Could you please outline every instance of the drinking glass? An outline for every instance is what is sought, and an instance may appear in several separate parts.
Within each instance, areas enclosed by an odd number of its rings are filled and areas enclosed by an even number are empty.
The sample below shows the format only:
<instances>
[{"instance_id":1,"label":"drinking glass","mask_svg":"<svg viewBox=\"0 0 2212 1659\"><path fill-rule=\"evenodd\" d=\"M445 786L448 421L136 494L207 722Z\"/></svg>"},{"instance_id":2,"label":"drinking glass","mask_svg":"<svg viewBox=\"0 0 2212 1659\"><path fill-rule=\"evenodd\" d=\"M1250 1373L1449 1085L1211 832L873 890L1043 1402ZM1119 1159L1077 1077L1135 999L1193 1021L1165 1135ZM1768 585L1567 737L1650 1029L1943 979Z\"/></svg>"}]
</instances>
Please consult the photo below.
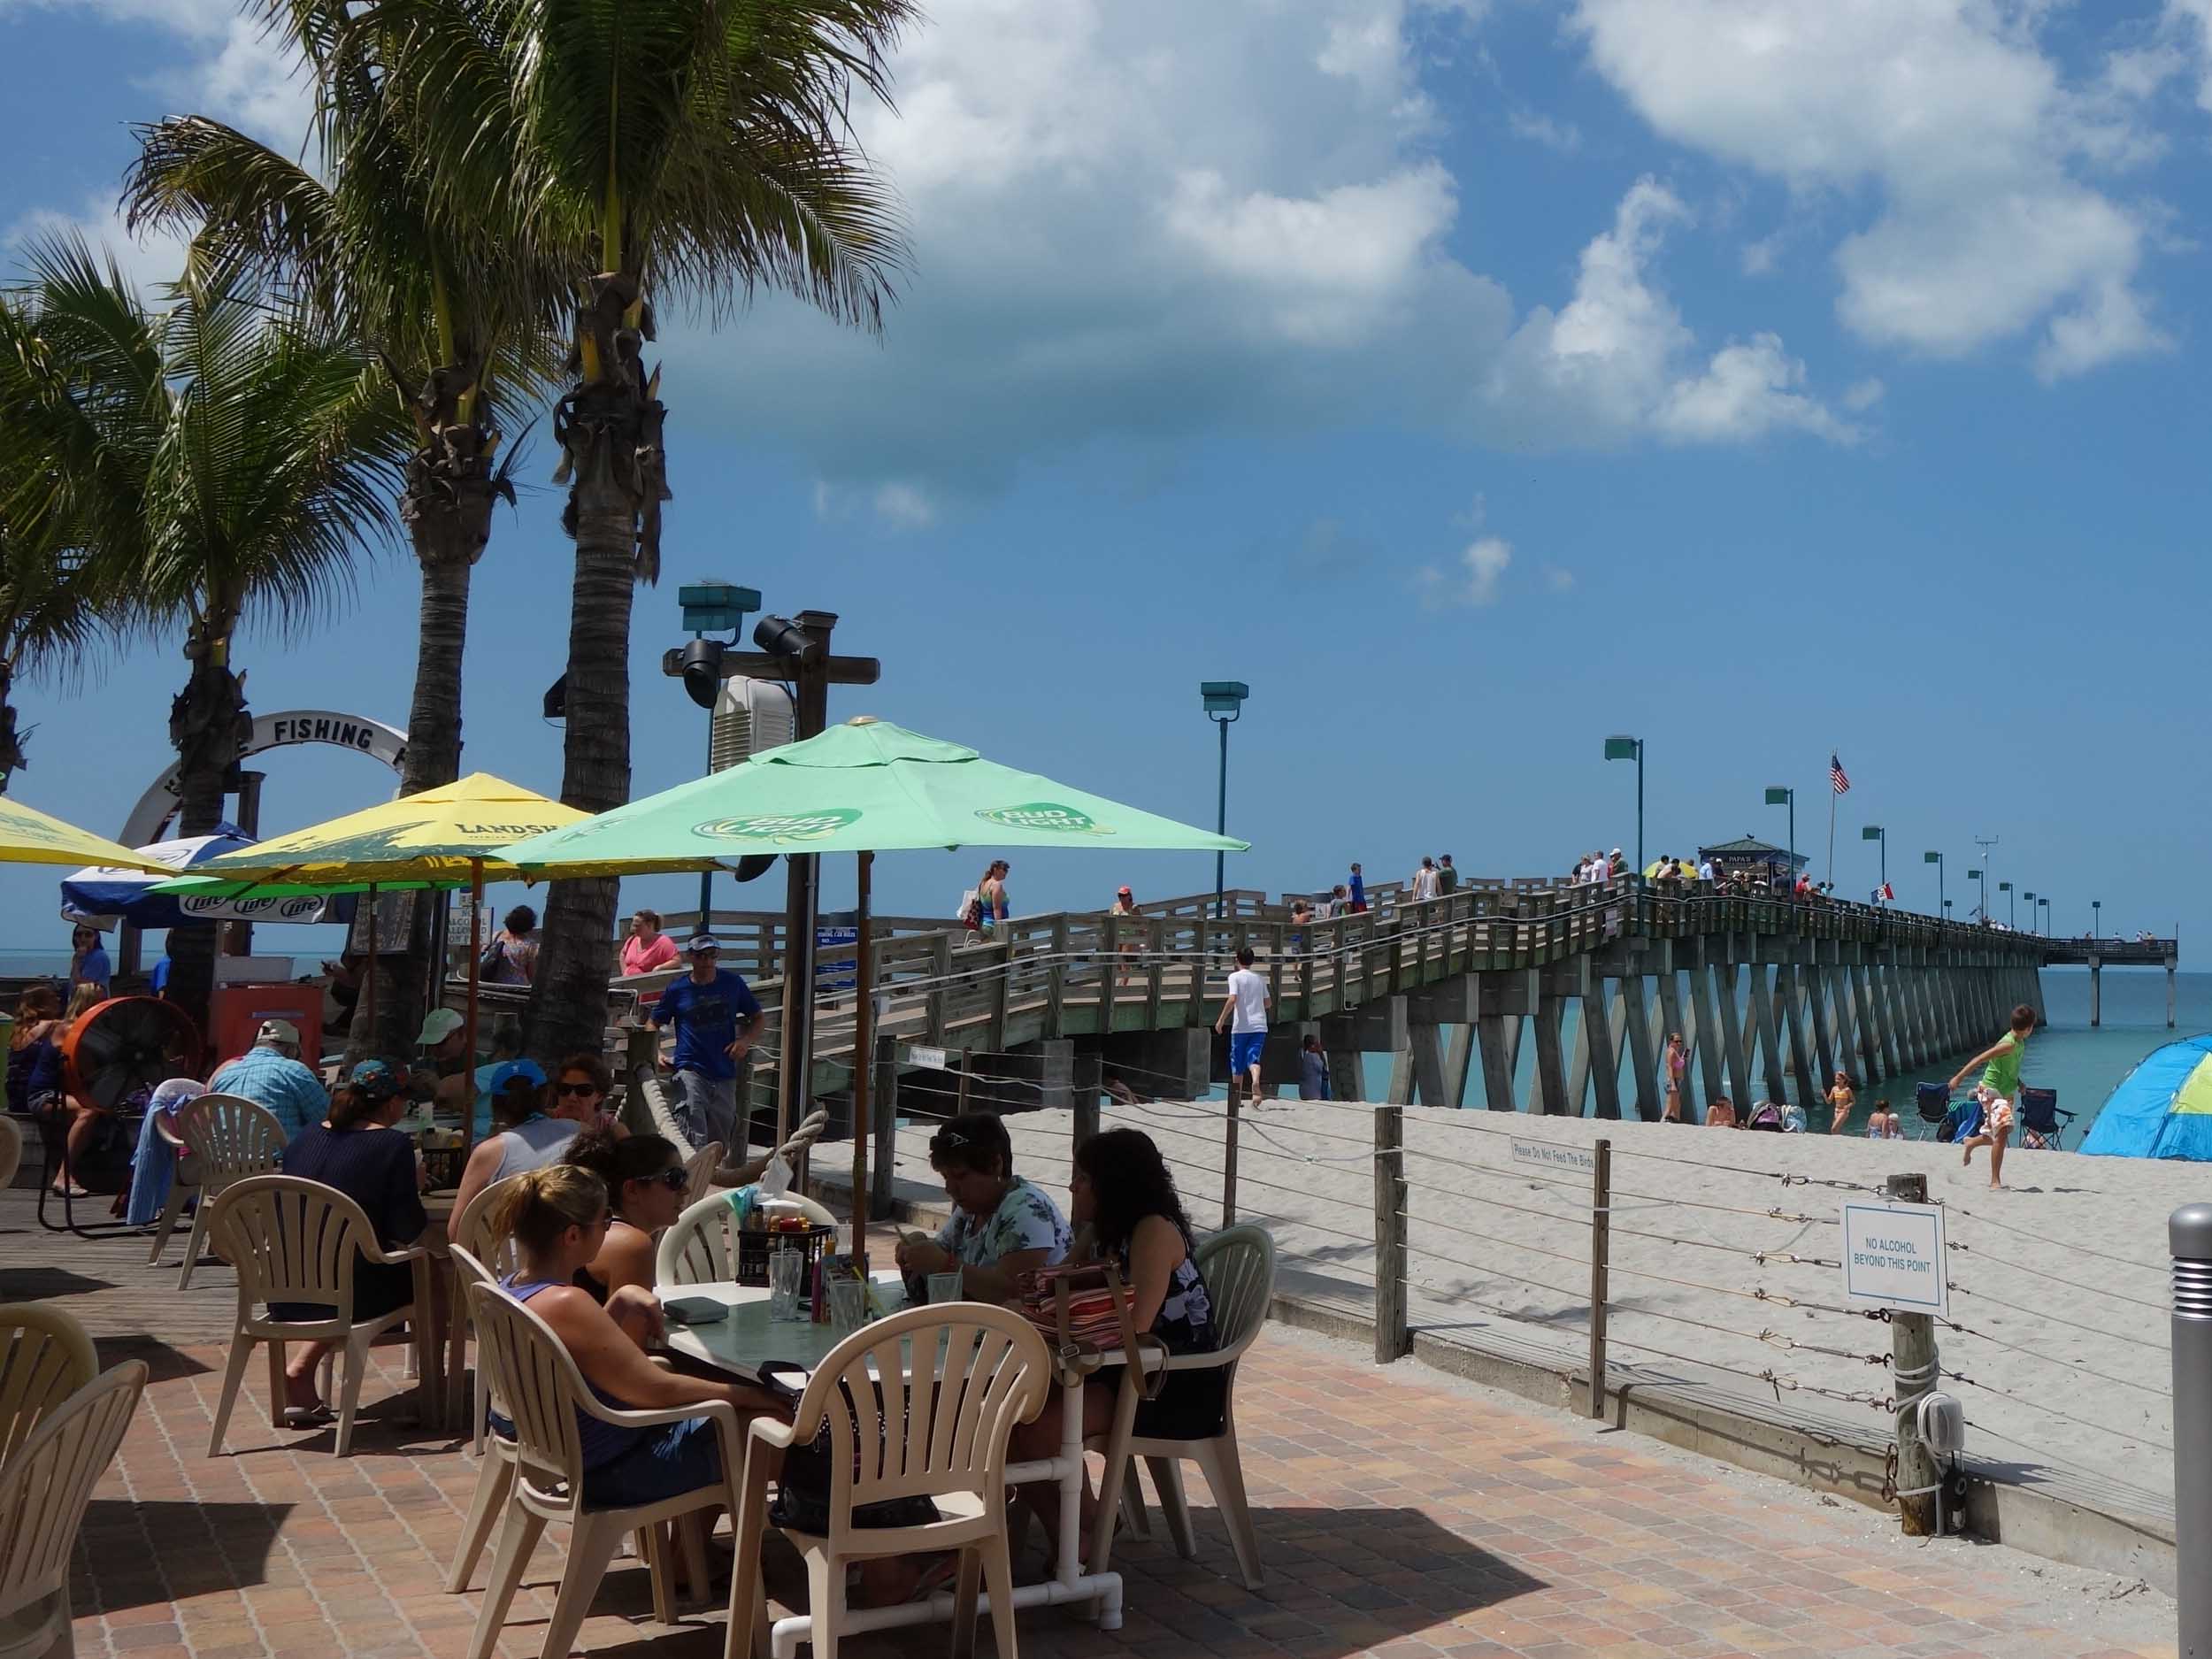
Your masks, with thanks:
<instances>
[{"instance_id":1,"label":"drinking glass","mask_svg":"<svg viewBox=\"0 0 2212 1659\"><path fill-rule=\"evenodd\" d=\"M963 1283L961 1271L956 1270L932 1273L927 1276L927 1301L931 1305L963 1301Z\"/></svg>"},{"instance_id":2,"label":"drinking glass","mask_svg":"<svg viewBox=\"0 0 2212 1659\"><path fill-rule=\"evenodd\" d=\"M832 1328L840 1334L849 1334L861 1328L866 1319L867 1285L859 1279L841 1278L831 1280L827 1288Z\"/></svg>"},{"instance_id":3,"label":"drinking glass","mask_svg":"<svg viewBox=\"0 0 2212 1659\"><path fill-rule=\"evenodd\" d=\"M770 1318L775 1321L793 1321L803 1317L801 1300L806 1264L805 1253L792 1247L779 1247L769 1253Z\"/></svg>"}]
</instances>

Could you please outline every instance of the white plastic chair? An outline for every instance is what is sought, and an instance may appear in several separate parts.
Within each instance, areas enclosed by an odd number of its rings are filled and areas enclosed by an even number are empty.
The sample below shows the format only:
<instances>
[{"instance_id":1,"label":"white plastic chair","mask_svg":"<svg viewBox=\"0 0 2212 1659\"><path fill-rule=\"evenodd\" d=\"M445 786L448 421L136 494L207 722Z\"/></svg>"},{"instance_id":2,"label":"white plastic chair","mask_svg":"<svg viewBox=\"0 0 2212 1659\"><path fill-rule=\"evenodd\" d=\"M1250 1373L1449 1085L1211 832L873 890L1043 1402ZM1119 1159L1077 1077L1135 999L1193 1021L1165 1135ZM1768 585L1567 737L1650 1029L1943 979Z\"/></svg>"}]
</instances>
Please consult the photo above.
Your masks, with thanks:
<instances>
[{"instance_id":1,"label":"white plastic chair","mask_svg":"<svg viewBox=\"0 0 2212 1659\"><path fill-rule=\"evenodd\" d=\"M738 1276L737 1212L731 1201L734 1189L718 1190L687 1207L662 1236L656 1255L656 1282L662 1287L734 1281ZM779 1198L762 1201L759 1210L770 1214L798 1214L818 1225L836 1225L836 1217L820 1203L802 1195L787 1194Z\"/></svg>"},{"instance_id":2,"label":"white plastic chair","mask_svg":"<svg viewBox=\"0 0 2212 1659\"><path fill-rule=\"evenodd\" d=\"M239 1096L208 1093L188 1102L169 1123L157 1124L157 1132L186 1150L172 1185L169 1199L157 1227L149 1265L157 1264L184 1201L196 1190L199 1197L180 1277L179 1290L187 1290L205 1244L211 1201L236 1180L278 1171L288 1138L279 1118L257 1103Z\"/></svg>"},{"instance_id":3,"label":"white plastic chair","mask_svg":"<svg viewBox=\"0 0 2212 1659\"><path fill-rule=\"evenodd\" d=\"M1211 1353L1172 1356L1163 1363L1171 1378L1178 1371L1227 1369L1222 1431L1214 1437L1193 1440L1142 1438L1133 1429L1140 1393L1134 1376L1125 1376L1118 1394L1115 1423L1107 1434L1087 1440L1086 1449L1105 1455L1101 1494L1120 1494L1141 1525L1141 1491L1134 1478L1135 1458L1144 1459L1178 1553L1188 1560L1197 1553L1179 1471L1184 1461L1198 1463L1225 1522L1246 1588L1257 1590L1264 1580L1256 1532L1252 1524L1236 1440L1233 1409L1237 1363L1256 1338L1271 1306L1276 1271L1275 1244L1267 1230L1247 1223L1213 1233L1198 1245L1194 1256L1206 1285L1220 1345ZM1102 1502L1092 1541L1092 1572L1108 1570L1116 1505Z\"/></svg>"},{"instance_id":4,"label":"white plastic chair","mask_svg":"<svg viewBox=\"0 0 2212 1659\"><path fill-rule=\"evenodd\" d=\"M52 1304L35 1302L0 1307L0 1468L49 1412L92 1381L99 1370L95 1348L88 1333L73 1317Z\"/></svg>"},{"instance_id":5,"label":"white plastic chair","mask_svg":"<svg viewBox=\"0 0 2212 1659\"><path fill-rule=\"evenodd\" d=\"M957 1550L961 1562L954 1601L956 1652L972 1654L979 1579L987 1582L993 1632L1000 1659L1018 1659L1006 1491L1007 1445L1015 1425L1038 1417L1054 1381L1049 1354L1036 1328L1010 1310L983 1303L958 1302L909 1310L868 1325L839 1342L812 1375L789 1425L757 1417L736 1519L733 1619L749 1614L756 1633L765 1614L759 1570L769 1463L829 1425L830 1530L824 1535L779 1528L801 1552L808 1566L812 1659L834 1659L846 1614L844 1567L850 1561L918 1553ZM855 1528L851 1513L861 1506L915 1496L933 1499L941 1518L923 1525ZM786 1638L774 1644L775 1659L789 1659L797 1643Z\"/></svg>"},{"instance_id":6,"label":"white plastic chair","mask_svg":"<svg viewBox=\"0 0 2212 1659\"><path fill-rule=\"evenodd\" d=\"M0 1115L0 1190L4 1190L12 1185L21 1161L24 1142L21 1127L11 1118Z\"/></svg>"},{"instance_id":7,"label":"white plastic chair","mask_svg":"<svg viewBox=\"0 0 2212 1659\"><path fill-rule=\"evenodd\" d=\"M683 1162L687 1179L684 1202L687 1208L703 1199L711 1190L714 1173L720 1166L726 1146L719 1141L708 1142L694 1152Z\"/></svg>"},{"instance_id":8,"label":"white plastic chair","mask_svg":"<svg viewBox=\"0 0 2212 1659\"><path fill-rule=\"evenodd\" d=\"M561 1521L572 1528L564 1574L541 1650L544 1659L565 1659L618 1542L627 1534L732 1502L729 1471L738 1468L741 1449L737 1413L727 1402L713 1402L655 1411L609 1408L594 1394L564 1345L530 1309L492 1284L475 1283L467 1291L478 1332L480 1360L494 1371L493 1393L510 1411L516 1432L499 1544L469 1650L469 1659L488 1659L534 1548L549 1522ZM726 1479L654 1504L596 1509L584 1504L580 1415L619 1426L647 1429L701 1417L712 1421L720 1444ZM651 1575L656 1619L669 1624L675 1616L665 1573L657 1567ZM656 1546L648 1563L659 1561Z\"/></svg>"},{"instance_id":9,"label":"white plastic chair","mask_svg":"<svg viewBox=\"0 0 2212 1659\"><path fill-rule=\"evenodd\" d=\"M93 1490L112 1461L141 1398L149 1375L145 1363L132 1361L98 1376L46 1415L0 1470L0 1659L71 1659L74 1653L68 1578L72 1555Z\"/></svg>"},{"instance_id":10,"label":"white plastic chair","mask_svg":"<svg viewBox=\"0 0 2212 1659\"><path fill-rule=\"evenodd\" d=\"M462 1257L471 1258L483 1282L495 1283L518 1266L518 1255L511 1240L495 1232L490 1214L515 1177L511 1176L487 1186L472 1198L451 1228L451 1236L458 1246L454 1254L457 1286L450 1317L449 1377L457 1379L461 1372L470 1326L466 1294L469 1279ZM487 1416L489 1404L488 1377L480 1363L475 1372L471 1431L476 1453L484 1453L487 1439Z\"/></svg>"},{"instance_id":11,"label":"white plastic chair","mask_svg":"<svg viewBox=\"0 0 2212 1659\"><path fill-rule=\"evenodd\" d=\"M332 1342L342 1346L343 1371L335 1445L337 1455L347 1455L370 1348L378 1334L413 1320L421 1375L432 1369L419 1352L429 1336L427 1253L420 1245L386 1251L360 1205L343 1193L315 1182L281 1175L259 1175L233 1182L205 1207L208 1235L216 1253L237 1269L238 1294L234 1332L207 1455L217 1456L254 1346L269 1347L273 1418L280 1420L284 1396L283 1348L287 1342ZM412 1302L367 1321L356 1322L353 1310L355 1266L362 1261L414 1269ZM271 1302L328 1305L334 1311L326 1320L288 1321L271 1318L263 1310Z\"/></svg>"}]
</instances>

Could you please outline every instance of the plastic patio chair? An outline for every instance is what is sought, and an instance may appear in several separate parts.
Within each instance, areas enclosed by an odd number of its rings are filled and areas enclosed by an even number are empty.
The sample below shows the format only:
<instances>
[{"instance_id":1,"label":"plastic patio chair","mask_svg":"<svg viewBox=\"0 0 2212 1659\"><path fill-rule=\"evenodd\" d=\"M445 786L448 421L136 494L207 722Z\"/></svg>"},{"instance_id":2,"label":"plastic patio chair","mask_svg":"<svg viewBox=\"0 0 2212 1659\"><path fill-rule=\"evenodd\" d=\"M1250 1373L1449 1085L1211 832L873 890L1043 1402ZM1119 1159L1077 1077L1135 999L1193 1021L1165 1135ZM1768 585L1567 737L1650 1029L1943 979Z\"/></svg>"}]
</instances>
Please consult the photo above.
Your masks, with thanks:
<instances>
[{"instance_id":1,"label":"plastic patio chair","mask_svg":"<svg viewBox=\"0 0 2212 1659\"><path fill-rule=\"evenodd\" d=\"M580 1415L619 1426L645 1429L702 1417L714 1423L726 1472L741 1467L741 1448L736 1409L726 1402L710 1402L655 1411L605 1406L587 1385L572 1356L538 1316L495 1286L477 1282L467 1292L479 1334L480 1358L492 1368L494 1395L511 1410L515 1432L499 1544L469 1649L469 1659L489 1659L536 1544L550 1521L572 1527L564 1574L541 1647L544 1659L565 1659L619 1540L634 1531L656 1533L664 1523L733 1502L728 1478L656 1503L626 1508L591 1508L584 1502ZM651 1572L655 1619L673 1623L674 1610L664 1571Z\"/></svg>"},{"instance_id":2,"label":"plastic patio chair","mask_svg":"<svg viewBox=\"0 0 2212 1659\"><path fill-rule=\"evenodd\" d=\"M813 1372L789 1425L756 1417L738 1509L732 1618L750 1616L756 1638L765 1616L758 1563L766 1526L767 1464L829 1426L829 1532L820 1534L780 1527L808 1564L810 1659L834 1659L846 1614L845 1567L850 1561L926 1552L958 1551L959 1571L954 1601L956 1653L972 1654L979 1581L987 1582L993 1632L1000 1659L1017 1659L1006 1481L1008 1443L1015 1424L1036 1419L1054 1383L1050 1356L1037 1329L1012 1310L975 1302L910 1309L870 1325L840 1341ZM854 1527L851 1513L861 1506L915 1496L930 1497L941 1518L909 1526ZM773 1648L778 1659L789 1659L795 1642L784 1640Z\"/></svg>"},{"instance_id":3,"label":"plastic patio chair","mask_svg":"<svg viewBox=\"0 0 2212 1659\"><path fill-rule=\"evenodd\" d=\"M30 1302L0 1307L0 1466L4 1466L43 1417L78 1390L89 1384L99 1371L94 1344L81 1325L64 1310L48 1303Z\"/></svg>"},{"instance_id":4,"label":"plastic patio chair","mask_svg":"<svg viewBox=\"0 0 2212 1659\"><path fill-rule=\"evenodd\" d=\"M72 1556L93 1491L111 1463L144 1391L149 1371L144 1363L133 1361L99 1375L50 1411L0 1469L0 1659L37 1659L56 1655L69 1659L74 1654L69 1583Z\"/></svg>"},{"instance_id":5,"label":"plastic patio chair","mask_svg":"<svg viewBox=\"0 0 2212 1659\"><path fill-rule=\"evenodd\" d=\"M720 1166L726 1144L718 1141L706 1143L690 1155L684 1164L687 1179L684 1202L687 1208L706 1196L711 1188L714 1174Z\"/></svg>"},{"instance_id":6,"label":"plastic patio chair","mask_svg":"<svg viewBox=\"0 0 2212 1659\"><path fill-rule=\"evenodd\" d=\"M661 1287L735 1281L738 1276L737 1211L730 1201L730 1189L713 1192L686 1209L663 1235L656 1251L656 1279ZM787 1194L777 1199L763 1201L768 1208L803 1215L818 1225L836 1225L836 1217L820 1203L802 1195Z\"/></svg>"},{"instance_id":7,"label":"plastic patio chair","mask_svg":"<svg viewBox=\"0 0 2212 1659\"><path fill-rule=\"evenodd\" d=\"M261 1105L240 1096L208 1094L188 1102L168 1124L157 1125L157 1133L185 1149L156 1234L149 1265L157 1264L184 1202L196 1190L199 1198L180 1271L179 1290L187 1290L206 1242L210 1202L232 1183L250 1177L278 1172L287 1137L280 1120Z\"/></svg>"},{"instance_id":8,"label":"plastic patio chair","mask_svg":"<svg viewBox=\"0 0 2212 1659\"><path fill-rule=\"evenodd\" d=\"M466 1290L469 1280L463 1270L462 1254L472 1259L486 1282L495 1283L518 1266L518 1256L511 1240L497 1233L491 1224L491 1212L515 1177L510 1177L484 1187L471 1201L453 1225L450 1235L458 1247L454 1256L458 1286L450 1317L449 1377L459 1378L471 1325L467 1310ZM470 1431L479 1455L485 1450L489 1399L488 1373L480 1363L475 1376Z\"/></svg>"},{"instance_id":9,"label":"plastic patio chair","mask_svg":"<svg viewBox=\"0 0 2212 1659\"><path fill-rule=\"evenodd\" d=\"M24 1142L21 1126L12 1118L0 1114L0 1190L4 1190L12 1185L21 1161Z\"/></svg>"},{"instance_id":10,"label":"plastic patio chair","mask_svg":"<svg viewBox=\"0 0 2212 1659\"><path fill-rule=\"evenodd\" d=\"M371 1346L377 1336L400 1324L414 1320L418 1351L427 1339L429 1297L426 1250L419 1245L389 1252L382 1248L366 1215L352 1198L320 1183L282 1175L259 1175L233 1182L206 1205L207 1233L215 1251L237 1270L238 1296L234 1335L207 1455L218 1455L253 1348L269 1348L273 1419L280 1420L283 1402L282 1348L287 1342L333 1342L342 1349L343 1371L335 1444L337 1455L347 1455ZM410 1303L370 1320L357 1322L353 1315L355 1264L362 1261L414 1268L414 1297ZM322 1320L289 1321L270 1318L264 1310L271 1302L329 1305L334 1314Z\"/></svg>"},{"instance_id":11,"label":"plastic patio chair","mask_svg":"<svg viewBox=\"0 0 2212 1659\"><path fill-rule=\"evenodd\" d=\"M1087 1441L1086 1449L1106 1455L1101 1494L1120 1492L1141 1525L1141 1501L1133 1490L1135 1459L1144 1459L1178 1553L1190 1560L1196 1553L1179 1468L1184 1461L1198 1463L1225 1525L1247 1589L1257 1590L1264 1578L1242 1476L1233 1417L1236 1365L1265 1323L1274 1288L1277 1251L1270 1233L1248 1223L1210 1234L1196 1247L1196 1261L1207 1286L1220 1342L1214 1353L1172 1356L1163 1363L1170 1371L1227 1368L1222 1432L1204 1440L1155 1440L1135 1435L1133 1425L1140 1393L1134 1376L1124 1377L1112 1429ZM1092 1572L1107 1571L1116 1505L1102 1502L1092 1543Z\"/></svg>"}]
</instances>

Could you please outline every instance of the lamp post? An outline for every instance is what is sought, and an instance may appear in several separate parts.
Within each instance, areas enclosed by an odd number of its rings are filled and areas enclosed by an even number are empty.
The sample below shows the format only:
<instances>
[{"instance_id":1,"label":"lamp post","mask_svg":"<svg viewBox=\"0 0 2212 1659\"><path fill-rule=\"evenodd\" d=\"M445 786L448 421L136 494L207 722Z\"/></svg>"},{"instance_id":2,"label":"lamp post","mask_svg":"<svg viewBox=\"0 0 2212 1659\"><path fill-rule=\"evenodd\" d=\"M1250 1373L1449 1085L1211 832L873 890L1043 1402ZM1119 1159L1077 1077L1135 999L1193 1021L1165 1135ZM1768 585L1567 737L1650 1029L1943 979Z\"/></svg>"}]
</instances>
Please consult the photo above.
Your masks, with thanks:
<instances>
[{"instance_id":1,"label":"lamp post","mask_svg":"<svg viewBox=\"0 0 2212 1659\"><path fill-rule=\"evenodd\" d=\"M1604 740L1603 755L1606 760L1634 760L1637 770L1637 849L1636 871L1640 875L1645 868L1644 844L1644 740L1628 736L1610 736Z\"/></svg>"},{"instance_id":2,"label":"lamp post","mask_svg":"<svg viewBox=\"0 0 2212 1659\"><path fill-rule=\"evenodd\" d=\"M1999 890L2008 895L2008 926L2016 930L2016 913L2013 891L2013 884L2008 881L2001 881L1998 885Z\"/></svg>"},{"instance_id":3,"label":"lamp post","mask_svg":"<svg viewBox=\"0 0 2212 1659\"><path fill-rule=\"evenodd\" d=\"M2092 936L2093 940L2101 937L2101 901L2093 900L2093 926Z\"/></svg>"},{"instance_id":4,"label":"lamp post","mask_svg":"<svg viewBox=\"0 0 2212 1659\"><path fill-rule=\"evenodd\" d=\"M1202 683L1201 691L1205 713L1220 728L1217 808L1217 833L1225 836L1226 773L1228 755L1228 726L1240 718L1241 703L1250 696L1248 685L1243 682L1219 681ZM1225 851L1217 849L1216 920L1225 917Z\"/></svg>"},{"instance_id":5,"label":"lamp post","mask_svg":"<svg viewBox=\"0 0 2212 1659\"><path fill-rule=\"evenodd\" d=\"M1765 804L1786 804L1789 810L1789 874L1793 886L1796 874L1794 848L1794 793L1793 788L1778 786L1766 787L1764 795Z\"/></svg>"},{"instance_id":6,"label":"lamp post","mask_svg":"<svg viewBox=\"0 0 2212 1659\"><path fill-rule=\"evenodd\" d=\"M725 680L722 672L724 654L735 646L746 616L762 610L763 600L759 591L716 581L680 587L679 599L684 626L695 637L677 653L678 671L690 700L709 712L708 772L713 771L713 711ZM698 932L710 931L711 870L700 872ZM713 631L731 629L731 638L727 642L708 637Z\"/></svg>"},{"instance_id":7,"label":"lamp post","mask_svg":"<svg viewBox=\"0 0 2212 1659\"><path fill-rule=\"evenodd\" d=\"M2035 932L2037 920L2037 895L2032 891L2024 893L2021 897L2031 905L2031 933Z\"/></svg>"},{"instance_id":8,"label":"lamp post","mask_svg":"<svg viewBox=\"0 0 2212 1659\"><path fill-rule=\"evenodd\" d=\"M2048 896L2038 898L2039 908L2044 912L2039 931L2045 938L2049 936L2050 911L2052 902Z\"/></svg>"},{"instance_id":9,"label":"lamp post","mask_svg":"<svg viewBox=\"0 0 2212 1659\"><path fill-rule=\"evenodd\" d=\"M1985 872L1983 869L1970 865L1966 874L1970 880L1978 883L1985 883ZM1987 920L1987 905L1985 889L1984 896L1979 902L1983 919Z\"/></svg>"},{"instance_id":10,"label":"lamp post","mask_svg":"<svg viewBox=\"0 0 2212 1659\"><path fill-rule=\"evenodd\" d=\"M1924 853L1924 863L1936 864L1939 872L1939 895L1940 903L1944 889L1944 856L1940 851L1930 850Z\"/></svg>"},{"instance_id":11,"label":"lamp post","mask_svg":"<svg viewBox=\"0 0 2212 1659\"><path fill-rule=\"evenodd\" d=\"M1863 841L1874 841L1880 843L1880 886L1886 889L1886 834L1885 826L1867 826L1863 828L1862 834Z\"/></svg>"}]
</instances>

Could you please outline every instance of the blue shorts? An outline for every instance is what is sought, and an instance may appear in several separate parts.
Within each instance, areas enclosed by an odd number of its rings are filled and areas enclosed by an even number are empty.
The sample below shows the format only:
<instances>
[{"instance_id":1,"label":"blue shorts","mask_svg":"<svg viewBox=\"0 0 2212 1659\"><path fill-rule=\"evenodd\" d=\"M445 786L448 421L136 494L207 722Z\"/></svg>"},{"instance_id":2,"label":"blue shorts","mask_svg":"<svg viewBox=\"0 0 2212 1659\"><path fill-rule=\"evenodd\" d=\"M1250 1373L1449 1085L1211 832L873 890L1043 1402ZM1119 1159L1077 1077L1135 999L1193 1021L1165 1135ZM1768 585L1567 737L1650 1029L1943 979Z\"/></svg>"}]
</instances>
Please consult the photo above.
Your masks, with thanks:
<instances>
[{"instance_id":1,"label":"blue shorts","mask_svg":"<svg viewBox=\"0 0 2212 1659\"><path fill-rule=\"evenodd\" d=\"M1230 1042L1230 1069L1233 1074L1240 1074L1261 1064L1267 1033L1263 1032L1233 1033Z\"/></svg>"},{"instance_id":2,"label":"blue shorts","mask_svg":"<svg viewBox=\"0 0 2212 1659\"><path fill-rule=\"evenodd\" d=\"M583 1497L588 1508L625 1508L650 1504L714 1484L722 1479L718 1436L710 1419L691 1418L649 1431L640 1443L616 1458L585 1471Z\"/></svg>"}]
</instances>

